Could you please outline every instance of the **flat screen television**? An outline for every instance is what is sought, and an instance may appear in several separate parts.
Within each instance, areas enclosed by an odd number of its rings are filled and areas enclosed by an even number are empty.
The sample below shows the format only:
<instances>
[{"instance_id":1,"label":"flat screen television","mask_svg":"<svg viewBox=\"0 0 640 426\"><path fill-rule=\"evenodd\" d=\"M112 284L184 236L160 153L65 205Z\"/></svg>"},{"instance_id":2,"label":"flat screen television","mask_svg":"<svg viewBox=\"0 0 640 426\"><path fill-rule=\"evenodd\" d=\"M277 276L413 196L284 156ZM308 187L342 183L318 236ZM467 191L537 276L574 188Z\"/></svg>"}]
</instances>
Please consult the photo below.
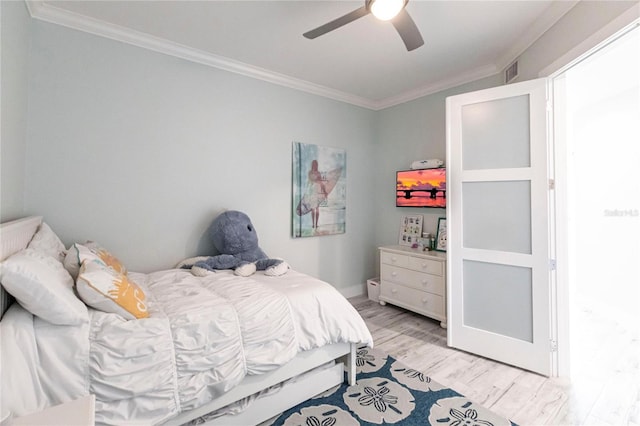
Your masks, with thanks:
<instances>
[{"instance_id":1,"label":"flat screen television","mask_svg":"<svg viewBox=\"0 0 640 426\"><path fill-rule=\"evenodd\" d=\"M446 207L446 168L435 168L433 169L421 169L396 171L396 207L419 207L442 208Z\"/></svg>"}]
</instances>

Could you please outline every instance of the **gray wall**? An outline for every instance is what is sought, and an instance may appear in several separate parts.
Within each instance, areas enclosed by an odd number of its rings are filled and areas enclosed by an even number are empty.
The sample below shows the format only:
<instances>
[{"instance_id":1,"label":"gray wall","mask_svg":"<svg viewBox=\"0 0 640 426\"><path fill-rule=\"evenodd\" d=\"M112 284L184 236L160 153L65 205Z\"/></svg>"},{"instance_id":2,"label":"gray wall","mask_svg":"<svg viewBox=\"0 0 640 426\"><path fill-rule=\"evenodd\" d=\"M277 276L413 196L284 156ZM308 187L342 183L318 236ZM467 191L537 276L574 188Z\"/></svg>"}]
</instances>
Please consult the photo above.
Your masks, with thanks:
<instances>
[{"instance_id":1,"label":"gray wall","mask_svg":"<svg viewBox=\"0 0 640 426\"><path fill-rule=\"evenodd\" d=\"M425 213L427 231L433 231L444 210L395 208L394 195L395 170L407 168L414 159L445 158L445 96L502 84L498 75L376 112L288 89L28 18L23 2L2 2L2 221L26 214L42 214L67 243L91 238L104 244L132 269L145 271L171 266L186 256L211 253L212 247L201 236L213 217L224 208L244 210L253 218L266 253L287 259L295 269L323 278L348 293L377 272L377 245L395 243L402 213ZM348 161L347 234L294 240L290 236L291 143L295 141L346 148ZM614 2L588 2L570 13L521 55L520 76L537 76L538 72L633 4Z\"/></svg>"},{"instance_id":2,"label":"gray wall","mask_svg":"<svg viewBox=\"0 0 640 426\"><path fill-rule=\"evenodd\" d=\"M1 25L1 123L0 146L0 221L3 222L21 217L24 213L25 145L28 82L27 78L28 62L29 32L31 20L24 2L16 2L0 1Z\"/></svg>"},{"instance_id":3,"label":"gray wall","mask_svg":"<svg viewBox=\"0 0 640 426\"><path fill-rule=\"evenodd\" d=\"M413 101L380 111L376 120L376 174L373 178L379 193L374 209L376 213L375 246L397 244L400 221L404 214L420 214L424 216L424 232L435 233L439 217L445 217L445 209L395 208L394 187L396 170L407 169L413 160L435 158L445 160L446 143L445 130L445 100L447 96L498 86L504 82L502 73L487 78L427 96ZM582 1L563 16L557 23L519 56L519 81L537 78L542 70L578 45L630 8L638 8L638 3L629 1ZM617 30L609 29L610 35Z\"/></svg>"},{"instance_id":4,"label":"gray wall","mask_svg":"<svg viewBox=\"0 0 640 426\"><path fill-rule=\"evenodd\" d=\"M42 213L67 244L93 238L115 253L130 269L144 271L170 267L185 257L214 252L202 235L214 216L225 208L245 211L253 219L263 249L270 255L285 258L295 269L320 277L343 289L364 283L375 263L375 253L364 253L362 248L371 245L374 217L366 207L372 188L371 148L373 139L373 111L318 97L51 24L34 21L32 37L25 205L27 213ZM291 239L291 158L293 141L345 148L347 152L347 232L340 235L300 239Z\"/></svg>"},{"instance_id":5,"label":"gray wall","mask_svg":"<svg viewBox=\"0 0 640 426\"><path fill-rule=\"evenodd\" d=\"M413 101L380 111L376 123L376 173L373 178L379 191L375 206L376 216L375 245L397 244L401 218L408 214L419 214L424 216L423 231L435 234L438 218L445 217L446 209L395 207L395 170L410 169L411 163L415 160L437 158L446 162L445 99L449 96L496 86L501 84L500 74L427 96Z\"/></svg>"}]
</instances>

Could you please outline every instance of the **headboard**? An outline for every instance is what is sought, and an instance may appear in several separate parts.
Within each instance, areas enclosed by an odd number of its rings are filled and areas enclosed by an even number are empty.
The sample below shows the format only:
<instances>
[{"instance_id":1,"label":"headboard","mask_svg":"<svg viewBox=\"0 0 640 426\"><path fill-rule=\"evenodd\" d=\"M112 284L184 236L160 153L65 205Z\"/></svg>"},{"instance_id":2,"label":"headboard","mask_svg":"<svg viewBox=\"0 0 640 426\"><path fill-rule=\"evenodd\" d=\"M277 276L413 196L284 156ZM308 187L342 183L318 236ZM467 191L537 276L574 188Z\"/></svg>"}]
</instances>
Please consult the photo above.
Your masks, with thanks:
<instances>
[{"instance_id":1,"label":"headboard","mask_svg":"<svg viewBox=\"0 0 640 426\"><path fill-rule=\"evenodd\" d=\"M0 226L0 261L4 260L13 254L27 247L33 236L36 232L42 222L42 216L33 216L2 223ZM9 294L5 292L4 288L0 286L0 296L1 308L0 319L4 314L7 310L13 299Z\"/></svg>"}]
</instances>

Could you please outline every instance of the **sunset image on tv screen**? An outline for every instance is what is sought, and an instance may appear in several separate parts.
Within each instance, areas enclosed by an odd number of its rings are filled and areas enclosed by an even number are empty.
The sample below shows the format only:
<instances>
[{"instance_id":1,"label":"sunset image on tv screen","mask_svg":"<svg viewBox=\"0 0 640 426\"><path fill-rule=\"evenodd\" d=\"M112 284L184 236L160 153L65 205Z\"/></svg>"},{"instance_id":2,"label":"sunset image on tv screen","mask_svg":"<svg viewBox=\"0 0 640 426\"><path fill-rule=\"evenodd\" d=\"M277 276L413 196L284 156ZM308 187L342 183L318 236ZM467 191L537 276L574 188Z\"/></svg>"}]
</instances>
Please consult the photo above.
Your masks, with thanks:
<instances>
[{"instance_id":1,"label":"sunset image on tv screen","mask_svg":"<svg viewBox=\"0 0 640 426\"><path fill-rule=\"evenodd\" d=\"M446 208L446 172L444 168L436 169L424 169L401 171L397 172L396 195L396 206L401 207L425 207Z\"/></svg>"}]
</instances>

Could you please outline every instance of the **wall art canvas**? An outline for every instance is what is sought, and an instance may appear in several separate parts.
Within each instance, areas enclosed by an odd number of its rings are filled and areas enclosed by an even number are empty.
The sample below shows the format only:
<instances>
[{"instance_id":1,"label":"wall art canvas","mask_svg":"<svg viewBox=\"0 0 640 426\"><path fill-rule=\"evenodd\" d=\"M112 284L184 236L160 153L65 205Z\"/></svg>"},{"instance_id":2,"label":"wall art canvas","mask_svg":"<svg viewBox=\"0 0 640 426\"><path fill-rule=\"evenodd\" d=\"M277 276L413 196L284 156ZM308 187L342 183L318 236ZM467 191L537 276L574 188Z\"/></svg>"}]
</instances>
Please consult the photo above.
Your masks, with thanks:
<instances>
[{"instance_id":1,"label":"wall art canvas","mask_svg":"<svg viewBox=\"0 0 640 426\"><path fill-rule=\"evenodd\" d=\"M345 232L346 218L346 153L345 149L293 142L292 164L293 180L292 184L293 194L292 212L293 238L340 234Z\"/></svg>"}]
</instances>

